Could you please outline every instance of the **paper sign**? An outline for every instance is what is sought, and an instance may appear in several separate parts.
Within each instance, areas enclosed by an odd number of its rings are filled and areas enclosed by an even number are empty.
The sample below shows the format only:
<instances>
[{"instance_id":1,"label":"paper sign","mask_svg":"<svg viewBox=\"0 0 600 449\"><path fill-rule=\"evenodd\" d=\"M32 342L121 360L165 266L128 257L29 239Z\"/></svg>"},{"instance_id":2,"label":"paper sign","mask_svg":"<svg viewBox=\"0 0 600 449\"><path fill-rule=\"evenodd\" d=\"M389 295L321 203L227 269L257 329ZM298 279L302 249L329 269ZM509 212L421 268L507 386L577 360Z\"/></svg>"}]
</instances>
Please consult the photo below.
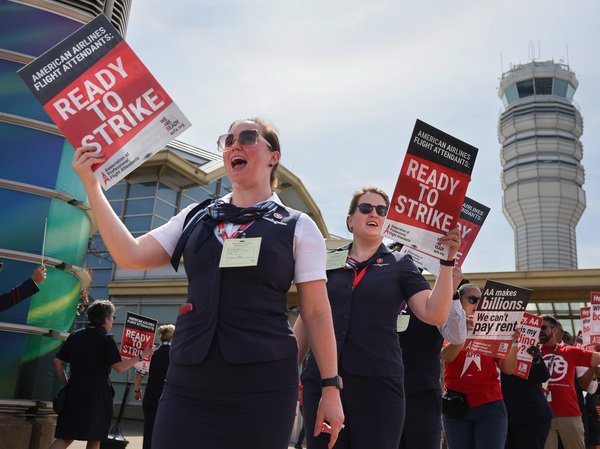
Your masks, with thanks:
<instances>
[{"instance_id":1,"label":"paper sign","mask_svg":"<svg viewBox=\"0 0 600 449\"><path fill-rule=\"evenodd\" d=\"M526 351L532 346L537 346L542 322L542 317L536 316L526 312L524 312L521 322L521 334L518 342L517 355L517 365L513 374L526 379L528 378L533 360L533 356Z\"/></svg>"},{"instance_id":2,"label":"paper sign","mask_svg":"<svg viewBox=\"0 0 600 449\"><path fill-rule=\"evenodd\" d=\"M383 228L382 235L438 258L447 258L448 250L440 244L440 238L456 226L478 150L474 147L459 140L421 121L417 120L400 173L389 210Z\"/></svg>"},{"instance_id":3,"label":"paper sign","mask_svg":"<svg viewBox=\"0 0 600 449\"><path fill-rule=\"evenodd\" d=\"M139 356L147 347L154 345L155 334L157 325L157 320L129 312L127 312L126 320L121 343L120 353L123 358L128 359ZM149 368L150 358L148 355L143 361L134 364L137 369L147 372Z\"/></svg>"},{"instance_id":4,"label":"paper sign","mask_svg":"<svg viewBox=\"0 0 600 449\"><path fill-rule=\"evenodd\" d=\"M73 147L94 146L106 156L106 161L93 167L95 175L105 190L112 186L166 145L171 140L191 126L187 119L105 16L101 14L29 64L17 72Z\"/></svg>"},{"instance_id":5,"label":"paper sign","mask_svg":"<svg viewBox=\"0 0 600 449\"><path fill-rule=\"evenodd\" d=\"M479 232L490 210L491 209L467 197L465 197L457 225L458 225L461 238L461 243L459 249L455 257L457 266L461 267ZM407 253L411 255L414 262L417 266L424 269L433 274L438 275L440 269L439 258L430 255L418 250L405 245L400 251L403 254Z\"/></svg>"},{"instance_id":6,"label":"paper sign","mask_svg":"<svg viewBox=\"0 0 600 449\"><path fill-rule=\"evenodd\" d=\"M516 330L520 329L520 323L532 292L532 290L524 288L487 280L473 318L473 329L467 332L467 339L463 349L468 351L499 358L507 358L512 344L512 336Z\"/></svg>"}]
</instances>

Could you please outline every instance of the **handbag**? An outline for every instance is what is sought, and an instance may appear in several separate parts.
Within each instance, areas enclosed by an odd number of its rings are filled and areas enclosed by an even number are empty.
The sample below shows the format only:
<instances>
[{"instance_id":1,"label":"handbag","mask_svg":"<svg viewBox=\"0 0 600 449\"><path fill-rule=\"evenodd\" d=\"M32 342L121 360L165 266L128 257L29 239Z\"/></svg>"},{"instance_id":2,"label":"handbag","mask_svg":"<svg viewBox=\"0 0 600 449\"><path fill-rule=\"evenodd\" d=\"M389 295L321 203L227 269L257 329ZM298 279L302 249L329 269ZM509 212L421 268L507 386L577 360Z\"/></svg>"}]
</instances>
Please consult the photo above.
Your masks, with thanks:
<instances>
[{"instance_id":1,"label":"handbag","mask_svg":"<svg viewBox=\"0 0 600 449\"><path fill-rule=\"evenodd\" d=\"M65 409L67 404L68 396L68 385L62 387L58 392L56 396L53 400L53 409L57 414L61 414Z\"/></svg>"},{"instance_id":2,"label":"handbag","mask_svg":"<svg viewBox=\"0 0 600 449\"><path fill-rule=\"evenodd\" d=\"M460 418L465 415L469 408L467 399L466 394L446 389L442 395L442 413L449 418Z\"/></svg>"}]
</instances>

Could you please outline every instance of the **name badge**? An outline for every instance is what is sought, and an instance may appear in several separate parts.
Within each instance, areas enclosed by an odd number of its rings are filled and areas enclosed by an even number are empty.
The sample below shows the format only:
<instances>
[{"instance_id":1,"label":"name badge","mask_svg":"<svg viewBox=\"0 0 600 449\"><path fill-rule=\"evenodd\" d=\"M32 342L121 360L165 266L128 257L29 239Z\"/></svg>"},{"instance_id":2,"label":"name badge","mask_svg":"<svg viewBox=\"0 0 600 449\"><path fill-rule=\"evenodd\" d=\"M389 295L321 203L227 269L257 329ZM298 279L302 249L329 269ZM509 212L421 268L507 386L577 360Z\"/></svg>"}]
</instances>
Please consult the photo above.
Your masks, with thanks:
<instances>
[{"instance_id":1,"label":"name badge","mask_svg":"<svg viewBox=\"0 0 600 449\"><path fill-rule=\"evenodd\" d=\"M397 332L405 332L408 327L410 319L410 315L404 314L399 314L397 318Z\"/></svg>"},{"instance_id":2,"label":"name badge","mask_svg":"<svg viewBox=\"0 0 600 449\"><path fill-rule=\"evenodd\" d=\"M257 237L255 238L233 239L225 239L219 265L220 268L255 266L257 265L262 237Z\"/></svg>"},{"instance_id":3,"label":"name badge","mask_svg":"<svg viewBox=\"0 0 600 449\"><path fill-rule=\"evenodd\" d=\"M327 255L326 266L326 270L331 270L341 268L345 266L348 254L348 250L344 250L342 251L338 251L328 252Z\"/></svg>"}]
</instances>

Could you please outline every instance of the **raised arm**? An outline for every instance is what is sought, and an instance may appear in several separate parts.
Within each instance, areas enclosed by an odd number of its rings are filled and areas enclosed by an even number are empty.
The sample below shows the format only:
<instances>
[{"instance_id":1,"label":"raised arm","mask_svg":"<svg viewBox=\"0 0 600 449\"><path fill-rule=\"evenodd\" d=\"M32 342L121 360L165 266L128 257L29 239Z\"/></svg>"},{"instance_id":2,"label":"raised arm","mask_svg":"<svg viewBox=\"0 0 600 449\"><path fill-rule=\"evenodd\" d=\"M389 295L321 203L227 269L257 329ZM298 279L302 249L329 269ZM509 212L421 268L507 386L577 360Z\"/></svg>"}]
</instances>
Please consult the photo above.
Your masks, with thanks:
<instances>
[{"instance_id":1,"label":"raised arm","mask_svg":"<svg viewBox=\"0 0 600 449\"><path fill-rule=\"evenodd\" d=\"M333 377L337 375L337 354L335 337L331 312L324 280L316 280L297 284L300 311L301 315L301 324L304 328L301 332L301 338L308 342L315 356L322 379ZM332 449L344 420L344 416L339 391L335 386L323 388L316 419L314 433L315 437L325 428L324 421L329 423L330 440L328 448ZM306 342L302 351L307 351ZM303 331L306 337L302 336Z\"/></svg>"},{"instance_id":2,"label":"raised arm","mask_svg":"<svg viewBox=\"0 0 600 449\"><path fill-rule=\"evenodd\" d=\"M507 358L498 360L498 365L501 371L506 374L512 374L517 366L517 350L518 348L516 344L518 342L520 335L520 329L517 329L513 335L512 340L512 345Z\"/></svg>"},{"instance_id":3,"label":"raised arm","mask_svg":"<svg viewBox=\"0 0 600 449\"><path fill-rule=\"evenodd\" d=\"M140 361L138 357L134 357L129 359L118 362L112 365L112 368L119 373L121 373L131 368ZM148 354L152 355L154 352L154 346L146 347L142 353L142 358L145 358Z\"/></svg>"},{"instance_id":4,"label":"raised arm","mask_svg":"<svg viewBox=\"0 0 600 449\"><path fill-rule=\"evenodd\" d=\"M440 270L433 288L433 290L424 290L417 293L409 298L409 306L422 322L437 326L442 326L445 322L449 313L454 292L454 284L452 268L451 266L440 265ZM460 239L458 227L447 233L441 240L442 245L449 247L449 253L448 260L452 260L460 246Z\"/></svg>"},{"instance_id":5,"label":"raised arm","mask_svg":"<svg viewBox=\"0 0 600 449\"><path fill-rule=\"evenodd\" d=\"M107 248L116 263L120 268L129 269L152 269L168 265L170 256L158 242L150 235L143 235L135 239L113 210L105 196L99 183L92 171L92 166L106 161L102 153L96 154L94 147L80 147L75 152L72 166L82 181L100 233Z\"/></svg>"}]
</instances>

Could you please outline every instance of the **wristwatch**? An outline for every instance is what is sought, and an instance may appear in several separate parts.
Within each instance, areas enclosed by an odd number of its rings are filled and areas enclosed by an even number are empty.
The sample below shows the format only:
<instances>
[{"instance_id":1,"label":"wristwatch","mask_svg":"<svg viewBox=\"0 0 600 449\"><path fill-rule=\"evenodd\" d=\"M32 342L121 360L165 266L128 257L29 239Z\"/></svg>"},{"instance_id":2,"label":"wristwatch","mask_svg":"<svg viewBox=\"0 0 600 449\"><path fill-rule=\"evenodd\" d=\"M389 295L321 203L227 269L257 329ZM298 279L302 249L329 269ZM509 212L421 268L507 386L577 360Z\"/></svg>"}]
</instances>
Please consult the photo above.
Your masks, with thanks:
<instances>
[{"instance_id":1,"label":"wristwatch","mask_svg":"<svg viewBox=\"0 0 600 449\"><path fill-rule=\"evenodd\" d=\"M321 382L322 388L327 387L334 386L341 390L343 389L343 383L342 378L338 375L334 376L336 377L327 378L322 380Z\"/></svg>"}]
</instances>

